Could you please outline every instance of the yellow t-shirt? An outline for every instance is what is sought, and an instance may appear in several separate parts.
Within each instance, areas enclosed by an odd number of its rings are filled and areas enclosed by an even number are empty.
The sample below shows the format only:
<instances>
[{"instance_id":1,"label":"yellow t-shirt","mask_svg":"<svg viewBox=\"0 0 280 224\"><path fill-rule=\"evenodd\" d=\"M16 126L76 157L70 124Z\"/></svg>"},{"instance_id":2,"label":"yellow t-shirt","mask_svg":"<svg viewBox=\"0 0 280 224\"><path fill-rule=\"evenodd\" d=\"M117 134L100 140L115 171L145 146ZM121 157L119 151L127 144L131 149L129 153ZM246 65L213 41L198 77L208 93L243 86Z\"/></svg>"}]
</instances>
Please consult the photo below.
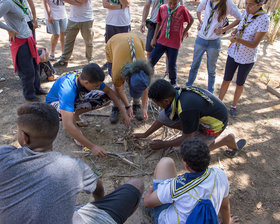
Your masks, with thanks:
<instances>
[{"instance_id":1,"label":"yellow t-shirt","mask_svg":"<svg viewBox=\"0 0 280 224\"><path fill-rule=\"evenodd\" d=\"M141 38L137 35L133 33L119 33L110 38L106 45L106 58L108 62L112 63L112 76L113 84L118 87L120 87L124 82L125 81L121 75L121 70L123 66L127 63L132 61L129 44L128 39L134 38L133 39L135 50L136 59L145 59L144 44L144 43Z\"/></svg>"}]
</instances>

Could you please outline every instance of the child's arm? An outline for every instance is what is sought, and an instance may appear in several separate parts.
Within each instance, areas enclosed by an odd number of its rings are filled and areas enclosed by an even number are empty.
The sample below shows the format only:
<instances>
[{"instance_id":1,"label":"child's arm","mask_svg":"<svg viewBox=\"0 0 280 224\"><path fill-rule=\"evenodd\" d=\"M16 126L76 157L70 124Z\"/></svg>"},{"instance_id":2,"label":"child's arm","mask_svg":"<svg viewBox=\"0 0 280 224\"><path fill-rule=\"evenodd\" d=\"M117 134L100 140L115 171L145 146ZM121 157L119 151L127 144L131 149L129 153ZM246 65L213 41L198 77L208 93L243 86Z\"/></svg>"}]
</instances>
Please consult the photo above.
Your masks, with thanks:
<instances>
[{"instance_id":1,"label":"child's arm","mask_svg":"<svg viewBox=\"0 0 280 224\"><path fill-rule=\"evenodd\" d=\"M32 20L33 25L33 29L39 28L38 27L37 18L36 11L33 0L27 0L28 3L31 10L33 21Z\"/></svg>"},{"instance_id":2,"label":"child's arm","mask_svg":"<svg viewBox=\"0 0 280 224\"><path fill-rule=\"evenodd\" d=\"M157 121L154 121L150 128L145 132L143 133L134 133L131 135L135 138L145 138L147 137L156 131L163 126L163 124L156 120Z\"/></svg>"},{"instance_id":3,"label":"child's arm","mask_svg":"<svg viewBox=\"0 0 280 224\"><path fill-rule=\"evenodd\" d=\"M124 107L121 104L118 98L113 90L106 85L104 89L101 91L105 92L118 108L122 116L123 121L126 126L129 126L130 124L130 119L127 114Z\"/></svg>"},{"instance_id":4,"label":"child's arm","mask_svg":"<svg viewBox=\"0 0 280 224\"><path fill-rule=\"evenodd\" d=\"M143 33L145 32L146 20L148 16L151 4L150 2L146 1L145 5L143 9L142 16L142 22L140 26L140 32Z\"/></svg>"},{"instance_id":5,"label":"child's arm","mask_svg":"<svg viewBox=\"0 0 280 224\"><path fill-rule=\"evenodd\" d=\"M188 23L187 27L184 29L182 38L181 42L183 42L183 40L186 36L187 39L188 35L188 31L192 25L194 21L194 20L192 17L190 20L190 23Z\"/></svg>"},{"instance_id":6,"label":"child's arm","mask_svg":"<svg viewBox=\"0 0 280 224\"><path fill-rule=\"evenodd\" d=\"M227 197L223 199L222 202L220 209L219 213L220 211L222 218L222 223L225 224L229 224L230 222L230 206L229 197Z\"/></svg>"},{"instance_id":7,"label":"child's arm","mask_svg":"<svg viewBox=\"0 0 280 224\"><path fill-rule=\"evenodd\" d=\"M148 88L143 92L142 96L141 100L142 98L142 111L145 122L148 118L147 110L148 94Z\"/></svg>"},{"instance_id":8,"label":"child's arm","mask_svg":"<svg viewBox=\"0 0 280 224\"><path fill-rule=\"evenodd\" d=\"M151 41L151 45L154 49L157 41L157 37L161 28L161 24L159 21L156 26L156 27L153 38Z\"/></svg>"},{"instance_id":9,"label":"child's arm","mask_svg":"<svg viewBox=\"0 0 280 224\"><path fill-rule=\"evenodd\" d=\"M157 190L155 191L153 191L153 188L150 188L147 192L144 197L144 206L147 208L151 208L162 205L162 204L158 198L157 194Z\"/></svg>"},{"instance_id":10,"label":"child's arm","mask_svg":"<svg viewBox=\"0 0 280 224\"><path fill-rule=\"evenodd\" d=\"M61 114L62 120L63 129L72 137L84 146L90 149L95 156L105 156L107 153L104 148L94 144L84 136L79 128L74 124L75 120L74 113L69 111L63 110L61 110Z\"/></svg>"}]
</instances>

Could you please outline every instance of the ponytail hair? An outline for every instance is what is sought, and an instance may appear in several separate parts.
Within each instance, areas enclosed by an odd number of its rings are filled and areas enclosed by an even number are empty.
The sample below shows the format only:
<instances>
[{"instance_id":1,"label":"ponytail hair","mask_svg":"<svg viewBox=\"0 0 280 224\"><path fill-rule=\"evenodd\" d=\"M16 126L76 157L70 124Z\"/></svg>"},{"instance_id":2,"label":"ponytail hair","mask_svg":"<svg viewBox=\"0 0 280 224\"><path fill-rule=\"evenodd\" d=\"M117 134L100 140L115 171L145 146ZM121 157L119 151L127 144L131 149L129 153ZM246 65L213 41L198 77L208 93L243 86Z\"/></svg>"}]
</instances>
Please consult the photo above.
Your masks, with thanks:
<instances>
[{"instance_id":1,"label":"ponytail hair","mask_svg":"<svg viewBox=\"0 0 280 224\"><path fill-rule=\"evenodd\" d=\"M219 5L217 9L219 14L218 15L218 22L220 22L225 19L227 12L227 0L220 0L220 1ZM254 0L257 1L267 1L265 0Z\"/></svg>"}]
</instances>

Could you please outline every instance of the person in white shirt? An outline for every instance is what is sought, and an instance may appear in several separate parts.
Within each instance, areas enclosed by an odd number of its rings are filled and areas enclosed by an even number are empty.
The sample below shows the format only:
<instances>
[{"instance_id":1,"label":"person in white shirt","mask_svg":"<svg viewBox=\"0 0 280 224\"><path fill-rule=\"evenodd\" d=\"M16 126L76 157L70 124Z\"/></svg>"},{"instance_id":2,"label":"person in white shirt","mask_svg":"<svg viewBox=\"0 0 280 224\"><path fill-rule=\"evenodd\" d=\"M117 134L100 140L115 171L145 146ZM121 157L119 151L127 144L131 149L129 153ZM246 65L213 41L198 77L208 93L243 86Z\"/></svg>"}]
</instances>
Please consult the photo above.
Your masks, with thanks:
<instances>
[{"instance_id":1,"label":"person in white shirt","mask_svg":"<svg viewBox=\"0 0 280 224\"><path fill-rule=\"evenodd\" d=\"M51 49L49 58L50 62L55 60L55 49L59 38L60 38L61 50L63 53L64 49L64 45L65 33L67 25L67 18L65 6L63 1L59 0L44 0L45 14L46 21L47 25L47 32L51 34L52 34L51 41Z\"/></svg>"},{"instance_id":2,"label":"person in white shirt","mask_svg":"<svg viewBox=\"0 0 280 224\"><path fill-rule=\"evenodd\" d=\"M131 31L131 19L129 6L130 4L130 0L102 0L103 6L103 7L107 9L106 21L105 42L106 43L108 42L110 38L116 34L121 33L126 33ZM104 70L108 68L108 65L111 68L112 65L107 62L101 67Z\"/></svg>"},{"instance_id":3,"label":"person in white shirt","mask_svg":"<svg viewBox=\"0 0 280 224\"><path fill-rule=\"evenodd\" d=\"M236 30L232 34L230 41L232 43L229 48L225 71L224 78L220 91L219 98L223 100L235 72L238 68L236 84L236 87L234 95L233 102L231 106L230 111L231 116L238 116L236 106L241 95L243 91L245 81L253 66L256 60L258 48L260 42L268 31L269 27L269 18L265 11L261 8L266 2L266 0L246 0L246 10L244 10L241 21Z\"/></svg>"},{"instance_id":4,"label":"person in white shirt","mask_svg":"<svg viewBox=\"0 0 280 224\"><path fill-rule=\"evenodd\" d=\"M208 81L208 90L213 94L214 90L216 71L216 65L220 50L221 46L221 37L223 33L236 26L237 26L241 19L241 14L239 10L235 4L230 0L202 0L197 9L197 15L199 22L198 28L198 32L194 47L193 60L189 74L188 80L186 84L188 86L192 86L196 78L203 56L206 51L207 55L207 59ZM227 26L224 27L224 24L227 19L226 16L228 15L234 16L236 20ZM202 11L204 11L204 19L202 22L201 15Z\"/></svg>"},{"instance_id":5,"label":"person in white shirt","mask_svg":"<svg viewBox=\"0 0 280 224\"><path fill-rule=\"evenodd\" d=\"M153 208L152 213L156 224L170 224L185 223L194 208L198 203L197 198L206 199L210 199L215 210L216 214L221 213L222 217L222 223L226 224L233 223L238 223L238 217L230 217L229 186L228 180L226 174L221 170L217 168L209 168L210 158L210 154L208 146L201 140L194 138L186 139L181 146L180 152L184 166L189 171L177 177L177 173L174 160L169 157L165 157L160 160L155 169L154 175L153 186L146 194L144 198L144 206L148 208Z\"/></svg>"},{"instance_id":6,"label":"person in white shirt","mask_svg":"<svg viewBox=\"0 0 280 224\"><path fill-rule=\"evenodd\" d=\"M86 57L89 63L93 61L93 32L92 28L93 22L93 17L92 0L62 0L65 2L70 4L70 15L68 21L66 32L66 35L63 53L59 61L54 64L54 67L66 67L71 56L73 50L76 37L80 31L85 43L86 47Z\"/></svg>"}]
</instances>

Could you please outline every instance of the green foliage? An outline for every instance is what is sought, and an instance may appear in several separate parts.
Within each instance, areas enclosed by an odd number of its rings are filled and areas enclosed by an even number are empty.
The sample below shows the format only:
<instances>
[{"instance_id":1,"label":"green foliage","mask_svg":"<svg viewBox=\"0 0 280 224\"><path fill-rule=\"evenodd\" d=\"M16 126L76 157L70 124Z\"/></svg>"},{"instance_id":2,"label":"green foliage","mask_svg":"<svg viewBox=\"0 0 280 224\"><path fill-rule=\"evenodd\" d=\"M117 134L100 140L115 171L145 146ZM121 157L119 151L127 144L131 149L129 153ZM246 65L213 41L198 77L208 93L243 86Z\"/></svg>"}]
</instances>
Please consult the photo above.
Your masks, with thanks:
<instances>
[{"instance_id":1,"label":"green foliage","mask_svg":"<svg viewBox=\"0 0 280 224\"><path fill-rule=\"evenodd\" d=\"M271 17L271 23L273 21L274 24L277 24L280 18L280 6L278 9L274 11L272 16Z\"/></svg>"},{"instance_id":2,"label":"green foliage","mask_svg":"<svg viewBox=\"0 0 280 224\"><path fill-rule=\"evenodd\" d=\"M266 85L268 85L271 79L270 80L270 75L268 74L262 73L260 76L261 80L263 78L266 80L264 81Z\"/></svg>"}]
</instances>

